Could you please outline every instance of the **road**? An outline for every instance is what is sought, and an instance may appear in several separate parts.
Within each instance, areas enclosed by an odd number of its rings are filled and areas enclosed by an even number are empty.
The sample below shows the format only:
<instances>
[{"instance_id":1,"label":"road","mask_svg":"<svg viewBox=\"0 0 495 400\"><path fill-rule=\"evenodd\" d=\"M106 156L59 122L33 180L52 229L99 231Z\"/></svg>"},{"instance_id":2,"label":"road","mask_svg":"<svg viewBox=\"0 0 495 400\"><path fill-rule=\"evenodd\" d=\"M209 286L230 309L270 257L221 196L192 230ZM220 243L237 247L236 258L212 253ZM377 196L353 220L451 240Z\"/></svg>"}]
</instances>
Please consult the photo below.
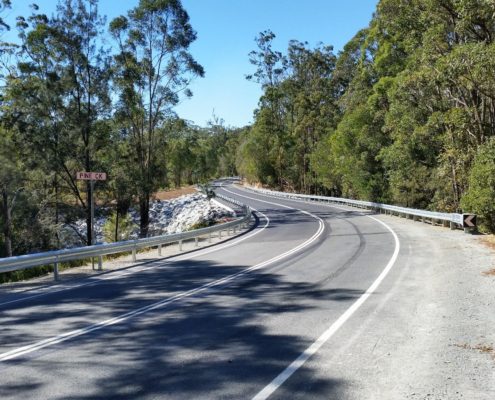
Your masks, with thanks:
<instances>
[{"instance_id":1,"label":"road","mask_svg":"<svg viewBox=\"0 0 495 400\"><path fill-rule=\"evenodd\" d=\"M489 350L478 346L495 343L493 324L493 298L480 301L479 291L489 291L493 282L477 273L468 283L451 266L464 263L479 247L470 239L465 241L464 234L392 217L370 215L353 209L272 198L228 185L218 191L252 206L257 220L250 231L223 244L81 281L67 288L54 287L0 297L0 399L438 399L495 399L495 363ZM460 268L461 273L472 274L472 269ZM490 257L488 251L477 256ZM461 249L457 243L468 243Z\"/></svg>"}]
</instances>

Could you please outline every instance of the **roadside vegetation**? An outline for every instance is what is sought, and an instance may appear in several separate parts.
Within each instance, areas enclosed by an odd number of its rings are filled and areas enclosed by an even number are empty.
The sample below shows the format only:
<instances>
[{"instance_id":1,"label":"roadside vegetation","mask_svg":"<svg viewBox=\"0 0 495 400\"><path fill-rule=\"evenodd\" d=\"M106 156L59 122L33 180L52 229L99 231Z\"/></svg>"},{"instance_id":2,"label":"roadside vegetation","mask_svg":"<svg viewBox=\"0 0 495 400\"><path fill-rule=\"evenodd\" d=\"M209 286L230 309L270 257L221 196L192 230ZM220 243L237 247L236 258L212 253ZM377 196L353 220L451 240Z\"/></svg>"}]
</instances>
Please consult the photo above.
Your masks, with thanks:
<instances>
[{"instance_id":1,"label":"roadside vegetation","mask_svg":"<svg viewBox=\"0 0 495 400\"><path fill-rule=\"evenodd\" d=\"M207 127L198 127L174 114L174 105L191 95L190 82L205 75L203 68L188 50L197 37L179 0L136 1L136 7L107 22L98 12L98 0L63 0L51 17L34 5L31 14L6 21L11 1L0 1L0 257L64 248L63 224L90 217L90 184L75 179L76 171L106 171L109 180L95 183L96 205L105 207L112 216L105 231L108 238L124 239L130 229L127 215L132 205L139 208L140 237L149 235L150 200L157 191L206 182L212 177L242 175L248 180L283 190L339 196L442 211L477 213L483 230L495 232L495 2L484 0L380 0L369 26L359 31L338 54L326 43L313 47L296 39L289 42L286 50L273 48L274 33L269 30L259 33L248 57L253 69L246 78L264 89L251 127L229 128L215 115ZM8 30L17 30L18 40L12 44L2 40ZM89 228L82 239L91 244L91 233Z\"/></svg>"},{"instance_id":2,"label":"roadside vegetation","mask_svg":"<svg viewBox=\"0 0 495 400\"><path fill-rule=\"evenodd\" d=\"M482 229L493 232L495 228L495 2L483 0L380 0L370 26L358 32L337 55L330 46L321 45L313 48L304 42L290 41L285 52L272 48L274 32L263 31L256 40L257 48L249 57L256 71L247 78L260 84L264 91L255 114L255 123L242 137L238 151L237 164L239 172L250 180L285 190L307 193L321 193L358 199L386 202L409 207L457 212L464 211L478 214Z\"/></svg>"},{"instance_id":3,"label":"roadside vegetation","mask_svg":"<svg viewBox=\"0 0 495 400\"><path fill-rule=\"evenodd\" d=\"M97 0L60 0L56 13L49 17L33 4L31 14L5 20L10 11L10 0L0 0L0 43L0 257L64 248L63 226L81 219L90 220L90 186L88 181L76 181L77 171L104 171L109 180L95 183L96 208L114 209L105 231L108 238L125 239L130 229L127 215L131 206L138 207L140 236L148 236L150 202L157 191L205 182L216 175L233 175L236 163L226 155L236 153L225 149L235 147L235 130L225 127L222 120L213 115L207 127L199 127L179 118L173 111L173 107L184 98L193 95L188 88L191 80L203 77L203 68L189 52L189 46L197 38L180 1L136 1L136 7L107 23L99 13ZM18 40L13 44L2 40L8 30L17 31ZM87 222L87 231L81 239L90 245L92 233Z\"/></svg>"}]
</instances>

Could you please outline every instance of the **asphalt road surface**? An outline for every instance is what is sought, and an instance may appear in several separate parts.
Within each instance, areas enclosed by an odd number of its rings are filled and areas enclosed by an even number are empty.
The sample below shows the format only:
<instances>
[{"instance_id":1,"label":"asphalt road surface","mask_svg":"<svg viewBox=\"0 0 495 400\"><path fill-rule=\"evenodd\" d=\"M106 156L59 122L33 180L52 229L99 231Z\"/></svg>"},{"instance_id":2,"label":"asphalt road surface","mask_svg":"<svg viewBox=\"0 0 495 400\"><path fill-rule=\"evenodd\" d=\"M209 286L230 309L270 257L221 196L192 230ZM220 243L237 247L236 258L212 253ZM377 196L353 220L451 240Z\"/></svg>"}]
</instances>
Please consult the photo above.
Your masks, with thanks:
<instances>
[{"instance_id":1,"label":"asphalt road surface","mask_svg":"<svg viewBox=\"0 0 495 400\"><path fill-rule=\"evenodd\" d=\"M272 198L228 185L217 190L254 208L256 221L249 231L223 244L81 281L64 290L54 287L0 297L0 399L412 399L495 399L495 363L488 347L494 342L493 316L485 316L493 307L493 298L482 300L475 311L467 303L480 298L476 291L488 289L492 282L476 273L481 283L465 283L452 267L477 248L471 242L459 249L465 234L391 217L372 215L353 209Z\"/></svg>"}]
</instances>

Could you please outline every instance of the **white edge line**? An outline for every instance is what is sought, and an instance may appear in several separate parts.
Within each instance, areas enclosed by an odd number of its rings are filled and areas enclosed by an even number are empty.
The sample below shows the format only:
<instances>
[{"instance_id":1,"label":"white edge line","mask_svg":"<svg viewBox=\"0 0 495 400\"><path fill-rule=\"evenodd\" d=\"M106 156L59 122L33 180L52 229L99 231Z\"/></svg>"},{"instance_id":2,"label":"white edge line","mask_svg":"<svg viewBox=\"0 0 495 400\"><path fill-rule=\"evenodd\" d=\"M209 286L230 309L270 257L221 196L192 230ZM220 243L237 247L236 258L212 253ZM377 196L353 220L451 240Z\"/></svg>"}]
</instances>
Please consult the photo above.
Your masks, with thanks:
<instances>
[{"instance_id":1,"label":"white edge line","mask_svg":"<svg viewBox=\"0 0 495 400\"><path fill-rule=\"evenodd\" d=\"M229 282L234 279L259 269L263 268L292 254L313 243L324 232L324 223L321 218L306 211L276 203L259 200L259 201L276 205L291 209L295 209L311 216L319 221L318 230L309 239L288 251L239 272L206 284L191 290L177 294L173 296L149 305L97 323L84 328L71 331L25 346L0 354L0 362L14 359L26 354L34 352L53 345L61 343L73 338L123 322L131 318L162 307L180 300L208 290L213 287L219 286ZM269 220L267 216L260 212L266 219L268 224Z\"/></svg>"},{"instance_id":2,"label":"white edge line","mask_svg":"<svg viewBox=\"0 0 495 400\"><path fill-rule=\"evenodd\" d=\"M381 224L392 233L395 241L395 249L391 258L384 269L377 278L365 292L325 331L320 336L316 341L312 344L275 378L257 394L251 400L265 400L283 384L288 379L334 335L345 323L361 306L378 287L391 270L397 259L400 249L400 242L397 235L392 228L382 221L369 215L363 214L367 217L373 219ZM344 209L339 207L334 207L337 208Z\"/></svg>"}]
</instances>

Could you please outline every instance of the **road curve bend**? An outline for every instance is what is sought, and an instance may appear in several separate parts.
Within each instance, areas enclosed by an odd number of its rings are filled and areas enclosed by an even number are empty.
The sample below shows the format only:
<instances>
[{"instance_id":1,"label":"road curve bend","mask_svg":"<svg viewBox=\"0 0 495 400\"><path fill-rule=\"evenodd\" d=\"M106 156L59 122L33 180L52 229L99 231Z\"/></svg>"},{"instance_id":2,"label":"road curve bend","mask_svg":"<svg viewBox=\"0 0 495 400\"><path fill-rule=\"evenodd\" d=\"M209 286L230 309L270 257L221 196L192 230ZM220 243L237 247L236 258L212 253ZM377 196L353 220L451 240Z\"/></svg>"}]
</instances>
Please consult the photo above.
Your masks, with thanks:
<instances>
[{"instance_id":1,"label":"road curve bend","mask_svg":"<svg viewBox=\"0 0 495 400\"><path fill-rule=\"evenodd\" d=\"M86 281L62 290L50 289L0 297L0 399L34 398L41 399L251 399L406 398L413 380L403 376L397 363L404 361L409 344L404 332L418 322L414 315L411 322L404 316L414 305L406 278L412 274L414 290L421 286L413 270L415 248L422 245L415 242L417 226L404 226L389 217L369 215L353 209L274 198L250 192L238 187L228 186L217 190L252 207L257 221L250 231L221 245L137 266L122 273L108 273L106 279ZM387 385L380 381L384 372L397 375L397 384ZM433 339L421 348L436 344ZM424 296L416 302L432 300Z\"/></svg>"}]
</instances>

